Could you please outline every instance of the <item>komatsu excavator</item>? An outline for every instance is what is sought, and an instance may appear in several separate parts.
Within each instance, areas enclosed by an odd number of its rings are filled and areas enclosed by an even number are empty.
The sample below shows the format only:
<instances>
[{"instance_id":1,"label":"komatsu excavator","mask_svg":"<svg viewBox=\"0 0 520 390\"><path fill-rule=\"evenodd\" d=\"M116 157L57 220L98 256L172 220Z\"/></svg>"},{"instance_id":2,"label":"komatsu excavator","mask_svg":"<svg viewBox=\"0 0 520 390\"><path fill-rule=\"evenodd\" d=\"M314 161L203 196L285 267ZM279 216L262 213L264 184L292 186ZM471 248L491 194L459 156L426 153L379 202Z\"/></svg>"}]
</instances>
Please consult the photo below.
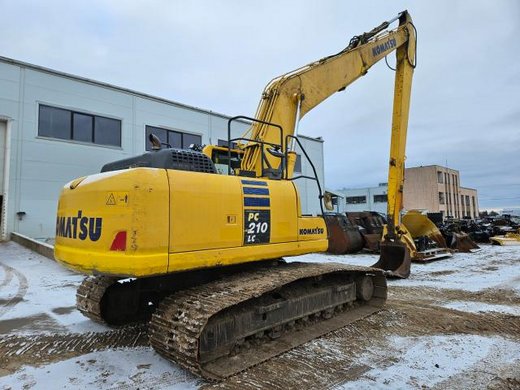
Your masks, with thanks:
<instances>
[{"instance_id":1,"label":"komatsu excavator","mask_svg":"<svg viewBox=\"0 0 520 390\"><path fill-rule=\"evenodd\" d=\"M233 118L228 125L228 145L239 144L233 149L208 145L201 151L164 148L153 136L154 152L104 165L101 173L75 179L64 186L58 204L55 250L55 258L66 266L90 275L77 291L77 307L86 317L114 326L148 319L150 343L161 355L210 380L222 379L378 310L386 302L386 277L381 269L334 264L288 263L278 259L288 256L325 251L328 245L328 230L323 216L305 216L301 214L300 200L293 176L297 122L309 111L328 97L367 73L369 68L395 50L397 59L391 147L403 158L391 157L392 179L401 184L412 75L415 58L416 32L409 15L405 10L395 18L380 25L369 32L353 37L345 49L273 80L266 87L249 131L237 140L230 137ZM393 214L386 233L393 250L400 245L399 215ZM227 165L227 174L219 174L214 164ZM389 25L397 19L400 26L389 30Z\"/></svg>"}]
</instances>

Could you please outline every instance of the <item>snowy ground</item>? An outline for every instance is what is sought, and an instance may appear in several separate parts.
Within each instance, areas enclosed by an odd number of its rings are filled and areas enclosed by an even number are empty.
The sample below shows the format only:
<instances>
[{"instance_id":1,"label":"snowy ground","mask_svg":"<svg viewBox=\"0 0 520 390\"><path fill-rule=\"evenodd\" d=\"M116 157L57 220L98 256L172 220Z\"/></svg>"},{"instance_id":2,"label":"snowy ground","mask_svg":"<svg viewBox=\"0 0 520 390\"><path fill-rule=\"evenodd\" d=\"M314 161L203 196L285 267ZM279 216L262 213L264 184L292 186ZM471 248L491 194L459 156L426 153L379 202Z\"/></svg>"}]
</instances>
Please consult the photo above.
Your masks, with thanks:
<instances>
[{"instance_id":1,"label":"snowy ground","mask_svg":"<svg viewBox=\"0 0 520 390\"><path fill-rule=\"evenodd\" d=\"M469 254L456 254L450 259L424 264L413 264L411 277L406 280L389 280L389 297L385 310L304 345L218 384L209 384L160 357L148 345L144 326L117 331L91 322L75 310L75 291L83 277L12 242L0 244L0 389L38 389L77 388L92 389L233 388L335 388L339 389L370 388L414 389L433 388L520 388L520 247L484 246L480 252ZM340 256L313 254L296 257L289 260L370 265L377 261L377 256L364 254Z\"/></svg>"}]
</instances>

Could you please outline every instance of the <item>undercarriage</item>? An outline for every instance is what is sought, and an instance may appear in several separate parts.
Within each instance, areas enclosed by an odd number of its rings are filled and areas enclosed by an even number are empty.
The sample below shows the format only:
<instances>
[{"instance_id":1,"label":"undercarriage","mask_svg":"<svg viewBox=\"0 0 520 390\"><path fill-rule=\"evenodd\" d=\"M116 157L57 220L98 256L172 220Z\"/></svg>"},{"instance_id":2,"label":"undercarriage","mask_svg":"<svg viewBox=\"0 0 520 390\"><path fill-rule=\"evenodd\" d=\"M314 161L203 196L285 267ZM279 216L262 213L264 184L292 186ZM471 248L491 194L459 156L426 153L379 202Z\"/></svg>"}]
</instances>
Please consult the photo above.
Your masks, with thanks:
<instances>
[{"instance_id":1,"label":"undercarriage","mask_svg":"<svg viewBox=\"0 0 520 390\"><path fill-rule=\"evenodd\" d=\"M133 322L148 321L150 343L157 352L168 359L209 380L218 380L228 377L304 343L377 311L385 303L387 291L386 279L381 270L340 264L286 263L281 260L253 265L187 273L131 280L120 280L103 277L87 278L78 290L77 299L78 308L83 314L96 321L118 326Z\"/></svg>"}]
</instances>

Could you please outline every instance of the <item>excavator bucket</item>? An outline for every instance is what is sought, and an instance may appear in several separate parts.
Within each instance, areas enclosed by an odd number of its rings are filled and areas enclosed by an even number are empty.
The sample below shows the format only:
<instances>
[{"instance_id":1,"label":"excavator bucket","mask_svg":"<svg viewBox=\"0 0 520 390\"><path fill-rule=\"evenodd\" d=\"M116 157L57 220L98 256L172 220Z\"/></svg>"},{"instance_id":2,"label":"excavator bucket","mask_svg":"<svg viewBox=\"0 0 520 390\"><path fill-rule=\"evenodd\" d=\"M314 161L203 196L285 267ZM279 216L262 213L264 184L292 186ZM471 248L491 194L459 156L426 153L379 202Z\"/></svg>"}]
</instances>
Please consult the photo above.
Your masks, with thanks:
<instances>
[{"instance_id":1,"label":"excavator bucket","mask_svg":"<svg viewBox=\"0 0 520 390\"><path fill-rule=\"evenodd\" d=\"M491 237L489 241L493 244L491 245L513 246L520 246L520 228L519 228L517 233L509 232L502 236L500 235Z\"/></svg>"},{"instance_id":2,"label":"excavator bucket","mask_svg":"<svg viewBox=\"0 0 520 390\"><path fill-rule=\"evenodd\" d=\"M408 212L403 216L402 221L403 225L407 228L413 238L422 237L426 236L436 243L439 247L444 248L448 248L445 240L441 233L434 223L425 215L417 211L413 210Z\"/></svg>"},{"instance_id":3,"label":"excavator bucket","mask_svg":"<svg viewBox=\"0 0 520 390\"><path fill-rule=\"evenodd\" d=\"M460 233L452 232L452 238L450 246L451 249L455 249L459 252L463 252L467 253L480 248L469 236L468 234L464 233Z\"/></svg>"},{"instance_id":4,"label":"excavator bucket","mask_svg":"<svg viewBox=\"0 0 520 390\"><path fill-rule=\"evenodd\" d=\"M380 258L372 267L385 270L387 277L400 278L404 279L409 277L411 265L411 255L409 249L405 243L397 241L384 240L380 244Z\"/></svg>"},{"instance_id":5,"label":"excavator bucket","mask_svg":"<svg viewBox=\"0 0 520 390\"><path fill-rule=\"evenodd\" d=\"M385 223L386 223L383 216L376 212L370 211L365 211L361 212L346 212L345 214L353 226L358 226L364 242L364 249L365 249L371 252L378 253L380 249L380 244Z\"/></svg>"},{"instance_id":6,"label":"excavator bucket","mask_svg":"<svg viewBox=\"0 0 520 390\"><path fill-rule=\"evenodd\" d=\"M364 248L369 251L374 253L378 253L380 251L381 239L381 234L362 234L362 236L364 240Z\"/></svg>"},{"instance_id":7,"label":"excavator bucket","mask_svg":"<svg viewBox=\"0 0 520 390\"><path fill-rule=\"evenodd\" d=\"M336 254L354 253L360 251L363 247L363 239L357 227L351 224L346 216L338 213L325 213L324 217L327 227L329 238L328 252Z\"/></svg>"},{"instance_id":8,"label":"excavator bucket","mask_svg":"<svg viewBox=\"0 0 520 390\"><path fill-rule=\"evenodd\" d=\"M427 216L416 210L413 210L406 213L402 218L402 223L408 231L416 243L417 251L411 261L418 261L422 262L440 259L453 256L450 251L442 234L436 226Z\"/></svg>"}]
</instances>

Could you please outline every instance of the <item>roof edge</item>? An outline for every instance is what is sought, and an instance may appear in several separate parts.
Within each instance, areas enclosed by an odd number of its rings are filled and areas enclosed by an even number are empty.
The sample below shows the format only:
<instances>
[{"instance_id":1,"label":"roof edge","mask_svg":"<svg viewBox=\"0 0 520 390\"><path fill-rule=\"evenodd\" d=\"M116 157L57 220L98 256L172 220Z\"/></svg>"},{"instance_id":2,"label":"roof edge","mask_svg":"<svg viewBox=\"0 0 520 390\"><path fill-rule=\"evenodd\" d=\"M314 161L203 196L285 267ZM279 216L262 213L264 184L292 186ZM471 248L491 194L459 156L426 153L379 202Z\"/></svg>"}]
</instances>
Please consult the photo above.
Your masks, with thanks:
<instances>
[{"instance_id":1,"label":"roof edge","mask_svg":"<svg viewBox=\"0 0 520 390\"><path fill-rule=\"evenodd\" d=\"M141 92L128 88L122 87L112 84L64 72L18 60L7 57L0 56L0 61L8 64L26 68L37 71L54 75L89 84L98 86L117 91L127 93L159 102L195 111L217 116L227 120L233 117L233 116L228 115L202 108L181 103L157 96ZM237 120L248 125L249 122L242 120Z\"/></svg>"}]
</instances>

